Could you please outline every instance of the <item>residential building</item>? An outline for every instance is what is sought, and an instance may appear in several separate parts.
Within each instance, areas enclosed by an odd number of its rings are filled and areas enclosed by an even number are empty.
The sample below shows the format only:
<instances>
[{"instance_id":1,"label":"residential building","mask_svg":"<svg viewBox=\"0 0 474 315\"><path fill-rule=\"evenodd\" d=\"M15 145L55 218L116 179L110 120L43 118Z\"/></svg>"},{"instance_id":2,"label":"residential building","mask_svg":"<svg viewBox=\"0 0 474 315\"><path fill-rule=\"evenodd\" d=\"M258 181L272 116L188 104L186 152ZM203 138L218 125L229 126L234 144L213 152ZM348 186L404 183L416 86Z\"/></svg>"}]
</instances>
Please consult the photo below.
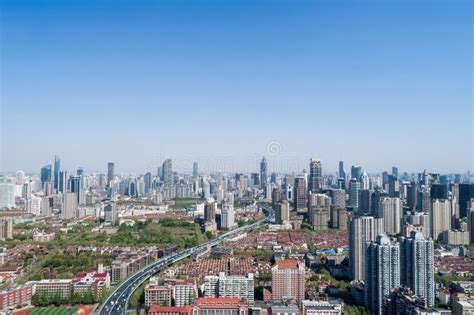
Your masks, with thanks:
<instances>
[{"instance_id":1,"label":"residential building","mask_svg":"<svg viewBox=\"0 0 474 315\"><path fill-rule=\"evenodd\" d=\"M305 269L304 262L294 259L286 259L277 261L275 266L272 269L272 300L277 301L292 300L299 304L303 301L305 294Z\"/></svg>"}]
</instances>

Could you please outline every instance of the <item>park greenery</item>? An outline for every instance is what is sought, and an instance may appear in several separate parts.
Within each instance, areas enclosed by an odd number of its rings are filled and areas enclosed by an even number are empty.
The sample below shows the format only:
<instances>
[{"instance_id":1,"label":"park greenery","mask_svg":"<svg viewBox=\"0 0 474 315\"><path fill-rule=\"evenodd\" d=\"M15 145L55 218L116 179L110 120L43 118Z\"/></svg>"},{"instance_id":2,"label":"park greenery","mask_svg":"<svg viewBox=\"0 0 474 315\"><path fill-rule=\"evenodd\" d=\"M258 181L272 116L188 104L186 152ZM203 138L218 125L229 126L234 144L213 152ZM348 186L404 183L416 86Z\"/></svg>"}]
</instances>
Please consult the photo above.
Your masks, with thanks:
<instances>
[{"instance_id":1,"label":"park greenery","mask_svg":"<svg viewBox=\"0 0 474 315\"><path fill-rule=\"evenodd\" d=\"M47 306L52 305L56 306L65 305L91 304L94 304L98 302L93 292L89 290L89 291L83 294L74 294L68 299L63 298L60 292L58 292L52 295L48 294L35 293L32 297L32 304L36 306Z\"/></svg>"}]
</instances>

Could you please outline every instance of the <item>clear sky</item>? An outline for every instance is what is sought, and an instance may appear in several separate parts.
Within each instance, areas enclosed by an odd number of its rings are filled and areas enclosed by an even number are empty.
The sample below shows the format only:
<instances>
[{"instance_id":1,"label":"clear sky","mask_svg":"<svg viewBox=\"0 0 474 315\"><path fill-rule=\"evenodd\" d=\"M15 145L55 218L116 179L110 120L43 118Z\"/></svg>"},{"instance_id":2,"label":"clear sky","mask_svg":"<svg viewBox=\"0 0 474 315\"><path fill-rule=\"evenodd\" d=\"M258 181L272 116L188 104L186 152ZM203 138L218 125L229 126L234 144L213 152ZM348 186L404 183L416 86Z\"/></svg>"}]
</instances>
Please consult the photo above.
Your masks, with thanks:
<instances>
[{"instance_id":1,"label":"clear sky","mask_svg":"<svg viewBox=\"0 0 474 315\"><path fill-rule=\"evenodd\" d=\"M343 1L339 0L311 1L173 1L1 0L1 22L1 171L37 171L58 153L64 167L71 169L82 166L87 170L106 170L107 161L115 161L117 171L151 171L168 156L174 159L176 168L191 170L191 161L197 160L207 168L253 171L262 155L267 155L270 169L301 170L313 156L320 157L325 170L336 170L339 159L343 157L348 167L355 163L370 171L384 171L395 164L403 171L461 172L473 169L472 40L472 1L447 0L443 1Z\"/></svg>"}]
</instances>

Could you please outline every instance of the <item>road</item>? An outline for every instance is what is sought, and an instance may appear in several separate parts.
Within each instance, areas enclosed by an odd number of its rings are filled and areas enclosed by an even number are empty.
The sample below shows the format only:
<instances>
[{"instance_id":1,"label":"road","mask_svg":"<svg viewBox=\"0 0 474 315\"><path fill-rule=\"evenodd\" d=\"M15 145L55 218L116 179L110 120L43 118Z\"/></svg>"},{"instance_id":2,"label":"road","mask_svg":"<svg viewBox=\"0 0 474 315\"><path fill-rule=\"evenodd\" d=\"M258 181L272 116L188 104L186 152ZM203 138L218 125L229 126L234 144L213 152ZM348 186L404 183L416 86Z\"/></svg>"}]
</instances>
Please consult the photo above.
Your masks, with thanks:
<instances>
[{"instance_id":1,"label":"road","mask_svg":"<svg viewBox=\"0 0 474 315\"><path fill-rule=\"evenodd\" d=\"M153 263L141 269L119 285L110 295L106 301L99 307L95 314L104 315L114 315L125 314L129 299L132 294L138 287L155 274L165 267L185 258L199 253L217 245L222 242L244 233L251 231L274 220L274 213L270 206L266 205L261 205L266 212L266 217L263 219L252 224L237 228L222 235L208 242L192 248L159 259Z\"/></svg>"}]
</instances>

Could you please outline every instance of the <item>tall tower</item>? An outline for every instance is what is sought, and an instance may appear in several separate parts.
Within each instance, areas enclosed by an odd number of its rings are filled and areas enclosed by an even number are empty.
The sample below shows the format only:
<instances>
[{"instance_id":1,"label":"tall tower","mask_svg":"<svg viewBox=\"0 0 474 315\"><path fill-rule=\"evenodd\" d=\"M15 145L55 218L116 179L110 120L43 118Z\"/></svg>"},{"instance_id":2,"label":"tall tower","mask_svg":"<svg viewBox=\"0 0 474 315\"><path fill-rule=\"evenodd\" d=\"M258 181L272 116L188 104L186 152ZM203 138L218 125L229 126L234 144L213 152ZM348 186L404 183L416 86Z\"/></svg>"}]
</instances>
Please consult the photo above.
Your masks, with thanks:
<instances>
[{"instance_id":1,"label":"tall tower","mask_svg":"<svg viewBox=\"0 0 474 315\"><path fill-rule=\"evenodd\" d=\"M338 173L339 178L341 178L345 180L346 176L346 174L344 170L344 163L341 159L341 161L339 161L339 175Z\"/></svg>"},{"instance_id":2,"label":"tall tower","mask_svg":"<svg viewBox=\"0 0 474 315\"><path fill-rule=\"evenodd\" d=\"M307 207L307 191L306 186L307 188L305 177L301 176L295 178L294 193L294 204L295 210L298 210L303 209Z\"/></svg>"},{"instance_id":3,"label":"tall tower","mask_svg":"<svg viewBox=\"0 0 474 315\"><path fill-rule=\"evenodd\" d=\"M384 219L384 232L387 234L391 234L395 235L401 233L402 208L402 204L400 198L382 197L379 201L378 208L377 206L378 211L377 216Z\"/></svg>"},{"instance_id":4,"label":"tall tower","mask_svg":"<svg viewBox=\"0 0 474 315\"><path fill-rule=\"evenodd\" d=\"M359 207L359 198L360 184L358 180L354 178L352 178L349 183L349 198L348 207L352 208L354 210L353 211L357 212Z\"/></svg>"},{"instance_id":5,"label":"tall tower","mask_svg":"<svg viewBox=\"0 0 474 315\"><path fill-rule=\"evenodd\" d=\"M309 190L314 193L318 192L323 186L322 167L321 162L319 159L313 158L310 161L310 167L309 186Z\"/></svg>"},{"instance_id":6,"label":"tall tower","mask_svg":"<svg viewBox=\"0 0 474 315\"><path fill-rule=\"evenodd\" d=\"M170 159L168 159L163 162L162 169L163 177L163 181L165 185L169 185L173 184L172 162L172 160Z\"/></svg>"},{"instance_id":7,"label":"tall tower","mask_svg":"<svg viewBox=\"0 0 474 315\"><path fill-rule=\"evenodd\" d=\"M260 163L260 188L264 190L265 192L267 185L267 179L268 181L267 174L267 162L265 157L263 157Z\"/></svg>"},{"instance_id":8,"label":"tall tower","mask_svg":"<svg viewBox=\"0 0 474 315\"><path fill-rule=\"evenodd\" d=\"M41 184L43 188L45 182L51 181L52 177L51 163L41 168L40 178L41 180Z\"/></svg>"},{"instance_id":9,"label":"tall tower","mask_svg":"<svg viewBox=\"0 0 474 315\"><path fill-rule=\"evenodd\" d=\"M54 188L57 192L59 189L60 171L60 160L58 156L56 154L54 161Z\"/></svg>"},{"instance_id":10,"label":"tall tower","mask_svg":"<svg viewBox=\"0 0 474 315\"><path fill-rule=\"evenodd\" d=\"M430 214L431 222L432 239L437 240L442 237L442 232L446 230L451 230L452 210L452 205L450 200L442 199L434 199L432 203L432 210Z\"/></svg>"},{"instance_id":11,"label":"tall tower","mask_svg":"<svg viewBox=\"0 0 474 315\"><path fill-rule=\"evenodd\" d=\"M421 232L412 232L410 238L400 237L400 252L401 284L412 289L414 295L424 298L428 307L433 307L435 298L434 289L434 265L433 261L434 253L434 246L432 238L426 239Z\"/></svg>"},{"instance_id":12,"label":"tall tower","mask_svg":"<svg viewBox=\"0 0 474 315\"><path fill-rule=\"evenodd\" d=\"M366 242L376 240L377 235L383 233L383 219L377 218L370 216L353 217L349 224L349 231L348 235L349 239L349 271L351 279L356 280L364 280L364 272L365 274L364 266L365 256Z\"/></svg>"},{"instance_id":13,"label":"tall tower","mask_svg":"<svg viewBox=\"0 0 474 315\"><path fill-rule=\"evenodd\" d=\"M193 176L196 177L198 176L199 172L199 167L197 162L194 162L193 165Z\"/></svg>"},{"instance_id":14,"label":"tall tower","mask_svg":"<svg viewBox=\"0 0 474 315\"><path fill-rule=\"evenodd\" d=\"M390 290L400 286L400 248L398 243L391 243L390 238L384 235L379 235L376 242L368 243L365 258L365 305L375 314L380 315L384 314L383 310L384 301L390 294Z\"/></svg>"},{"instance_id":15,"label":"tall tower","mask_svg":"<svg viewBox=\"0 0 474 315\"><path fill-rule=\"evenodd\" d=\"M112 162L108 162L107 182L107 187L108 189L110 187L110 183L113 181L114 177L114 163Z\"/></svg>"}]
</instances>

